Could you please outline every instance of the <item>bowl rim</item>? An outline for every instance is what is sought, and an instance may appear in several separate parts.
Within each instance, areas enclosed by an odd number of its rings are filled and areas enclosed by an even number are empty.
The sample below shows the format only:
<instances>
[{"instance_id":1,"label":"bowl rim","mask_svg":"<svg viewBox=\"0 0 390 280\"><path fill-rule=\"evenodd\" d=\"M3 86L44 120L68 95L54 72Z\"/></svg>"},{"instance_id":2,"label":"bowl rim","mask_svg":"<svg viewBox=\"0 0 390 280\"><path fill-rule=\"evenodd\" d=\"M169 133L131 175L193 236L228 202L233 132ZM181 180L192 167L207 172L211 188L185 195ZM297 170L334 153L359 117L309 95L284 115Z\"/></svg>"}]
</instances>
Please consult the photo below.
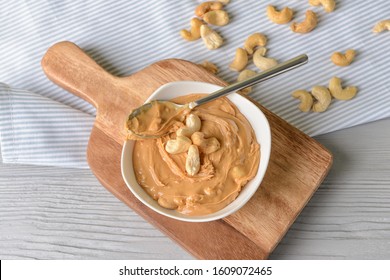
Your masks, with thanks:
<instances>
[{"instance_id":1,"label":"bowl rim","mask_svg":"<svg viewBox=\"0 0 390 280\"><path fill-rule=\"evenodd\" d=\"M232 93L226 97L230 99L238 99L243 102L247 102L249 106L254 106L259 113L264 125L261 132L265 134L267 137L264 142L269 142L267 143L261 143L256 134L256 138L260 145L260 153L261 151L259 166L255 177L246 184L243 188L247 187L254 180L258 181L257 186L253 187L251 191L247 193L246 197L240 200L240 203L228 210L224 210L232 205L243 192L243 189L234 201L218 211L210 214L199 216L190 216L182 214L174 210L163 208L144 191L142 187L137 183L138 188L143 190L147 196L151 199L156 206L152 205L147 201L135 190L133 185L128 179L126 174L125 161L131 154L126 151L133 148L135 141L130 140L126 140L123 145L121 156L121 173L126 185L136 198L149 208L160 214L177 220L189 222L207 222L221 219L236 212L245 205L256 192L260 186L267 170L271 151L271 132L268 120L260 108L247 98L236 93ZM202 90L206 93L210 93L221 88L221 86L210 83L195 81L178 81L165 84L161 86L153 92L145 102L149 102L159 95L160 92L164 91L168 88L175 86L184 86L190 88L202 87L209 88L210 92ZM251 124L253 128L253 125L246 113L240 109L240 111ZM132 157L131 159L131 168L132 166ZM238 108L240 106L235 103Z\"/></svg>"}]
</instances>

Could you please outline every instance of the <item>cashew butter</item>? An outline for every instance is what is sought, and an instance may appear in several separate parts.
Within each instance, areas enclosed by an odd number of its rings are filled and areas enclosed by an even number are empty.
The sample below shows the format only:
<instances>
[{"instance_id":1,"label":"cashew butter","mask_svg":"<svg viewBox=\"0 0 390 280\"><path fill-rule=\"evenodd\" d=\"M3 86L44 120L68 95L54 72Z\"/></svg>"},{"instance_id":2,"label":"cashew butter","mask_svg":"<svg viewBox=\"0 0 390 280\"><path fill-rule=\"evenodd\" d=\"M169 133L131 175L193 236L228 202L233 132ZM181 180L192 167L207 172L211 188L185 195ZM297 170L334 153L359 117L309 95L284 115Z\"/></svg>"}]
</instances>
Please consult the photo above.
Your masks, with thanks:
<instances>
[{"instance_id":1,"label":"cashew butter","mask_svg":"<svg viewBox=\"0 0 390 280\"><path fill-rule=\"evenodd\" d=\"M172 131L160 138L137 140L134 146L133 157L133 165L137 181L144 190L163 207L175 210L186 215L203 215L215 212L223 208L235 200L246 183L256 175L258 169L260 157L260 147L257 142L255 134L248 120L241 114L236 106L226 98L220 98L195 108L190 112L200 118L201 124L200 130L192 135L192 148L199 151L199 169L195 175L190 176L186 170L186 160L188 156L186 152L172 154L167 152L165 148L167 141L175 140L177 136L176 131ZM171 101L180 104L184 104L199 99L204 95L193 94L176 98ZM184 118L177 118L175 130L185 127ZM152 124L154 120L150 120Z\"/></svg>"},{"instance_id":2,"label":"cashew butter","mask_svg":"<svg viewBox=\"0 0 390 280\"><path fill-rule=\"evenodd\" d=\"M137 116L127 121L126 128L130 131L135 133L129 134L128 138L134 140L138 139L137 135L141 135L147 137L152 137L155 135L162 135L175 130L178 126L184 120L185 116L190 110L184 107L178 108L170 102L158 101L151 101L149 107L141 109L141 113Z\"/></svg>"}]
</instances>

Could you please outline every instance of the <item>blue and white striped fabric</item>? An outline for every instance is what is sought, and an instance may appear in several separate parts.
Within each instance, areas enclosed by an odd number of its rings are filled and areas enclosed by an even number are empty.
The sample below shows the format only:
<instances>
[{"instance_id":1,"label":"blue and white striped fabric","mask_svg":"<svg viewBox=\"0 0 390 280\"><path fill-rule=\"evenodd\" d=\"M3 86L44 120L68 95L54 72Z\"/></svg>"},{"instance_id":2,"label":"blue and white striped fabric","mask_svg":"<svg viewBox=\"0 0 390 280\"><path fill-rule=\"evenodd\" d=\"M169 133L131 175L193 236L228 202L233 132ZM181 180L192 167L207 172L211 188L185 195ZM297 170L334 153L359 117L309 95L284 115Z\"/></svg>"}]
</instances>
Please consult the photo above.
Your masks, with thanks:
<instances>
[{"instance_id":1,"label":"blue and white striped fabric","mask_svg":"<svg viewBox=\"0 0 390 280\"><path fill-rule=\"evenodd\" d=\"M67 167L88 168L85 158L87 144L92 126L94 121L94 117L86 113L50 99L24 90L10 89L7 85L0 83L0 130L1 152L4 162Z\"/></svg>"},{"instance_id":2,"label":"blue and white striped fabric","mask_svg":"<svg viewBox=\"0 0 390 280\"><path fill-rule=\"evenodd\" d=\"M390 18L389 1L338 0L335 12L326 14L321 7L310 7L307 0L283 1L233 0L225 7L231 18L230 25L215 28L225 39L224 47L211 51L206 49L202 41L186 42L179 35L179 30L189 27L189 21L194 15L194 7L202 1L180 1L156 0L152 1L124 0L111 1L101 0L72 0L54 1L40 0L32 1L0 1L0 81L14 88L21 88L26 90L12 90L3 85L0 90L0 127L3 161L80 167L85 165L85 147L95 111L92 106L52 84L44 75L40 66L40 61L47 48L58 41L66 40L73 41L85 50L107 70L115 75L124 76L132 74L158 60L169 58L180 58L199 63L206 60L216 63L220 70L219 76L229 82L234 82L238 74L227 69L237 47L241 47L247 36L255 32L265 33L269 39L268 55L282 61L306 52L310 59L310 64L255 87L251 96L269 109L310 135L317 135L390 116L390 32L374 34L370 31L377 21ZM297 108L298 102L289 95L296 89L309 89L315 85L327 85L332 76L338 76L348 85L356 85L359 89L358 95L351 101L333 101L328 111L321 113L302 113ZM289 5L295 12L295 21L302 21L306 9L312 9L319 14L319 24L313 32L304 35L292 33L287 25L272 24L266 17L266 6L271 3L280 8ZM335 51L344 51L350 47L357 51L356 60L348 67L337 67L330 62L330 55ZM63 125L66 118L69 125ZM249 68L255 70L251 62ZM13 119L9 119L11 111Z\"/></svg>"}]
</instances>

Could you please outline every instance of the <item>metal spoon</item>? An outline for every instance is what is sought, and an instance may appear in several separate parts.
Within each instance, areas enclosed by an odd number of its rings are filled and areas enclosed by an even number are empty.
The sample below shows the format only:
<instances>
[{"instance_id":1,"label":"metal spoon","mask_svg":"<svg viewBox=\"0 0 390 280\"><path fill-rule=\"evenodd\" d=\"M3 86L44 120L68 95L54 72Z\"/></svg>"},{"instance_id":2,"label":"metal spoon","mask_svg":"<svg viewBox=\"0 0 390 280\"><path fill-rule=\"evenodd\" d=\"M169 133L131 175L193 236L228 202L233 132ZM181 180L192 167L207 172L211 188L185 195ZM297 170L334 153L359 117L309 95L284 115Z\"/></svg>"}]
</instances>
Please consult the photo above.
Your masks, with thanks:
<instances>
[{"instance_id":1,"label":"metal spoon","mask_svg":"<svg viewBox=\"0 0 390 280\"><path fill-rule=\"evenodd\" d=\"M168 104L173 107L174 107L179 111L186 109L191 110L196 107L242 89L249 87L261 82L269 79L305 64L308 62L308 57L304 54L279 64L275 67L271 68L241 82L234 83L206 96L206 97L200 99L186 104L178 104L168 101L155 100L151 102L145 104L133 110L129 116L128 121L130 121L134 118L145 112L152 107L152 102L156 102ZM129 130L139 138L157 138L163 135L144 135L135 133L129 129Z\"/></svg>"}]
</instances>

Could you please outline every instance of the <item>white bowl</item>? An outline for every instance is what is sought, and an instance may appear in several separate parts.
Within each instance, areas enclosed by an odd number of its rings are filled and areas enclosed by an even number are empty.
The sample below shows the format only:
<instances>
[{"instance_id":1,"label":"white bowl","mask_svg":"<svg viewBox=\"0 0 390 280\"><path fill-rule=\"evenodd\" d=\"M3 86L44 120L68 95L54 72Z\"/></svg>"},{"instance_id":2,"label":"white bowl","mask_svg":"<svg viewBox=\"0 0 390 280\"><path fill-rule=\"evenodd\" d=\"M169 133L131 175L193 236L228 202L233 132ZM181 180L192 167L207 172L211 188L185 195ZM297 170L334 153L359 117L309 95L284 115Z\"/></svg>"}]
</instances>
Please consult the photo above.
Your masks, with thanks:
<instances>
[{"instance_id":1,"label":"white bowl","mask_svg":"<svg viewBox=\"0 0 390 280\"><path fill-rule=\"evenodd\" d=\"M207 222L223 218L235 212L243 206L254 194L260 185L266 171L269 160L271 148L271 136L269 124L265 116L259 108L250 101L236 93L233 93L227 96L238 108L243 115L247 118L254 130L261 151L259 168L255 177L245 185L236 199L224 208L214 213L201 216L190 216L182 214L174 210L167 209L162 207L138 184L134 173L132 157L134 141L126 141L123 147L121 161L121 169L123 178L130 191L144 204L153 210L161 214L178 220L190 222ZM154 99L167 100L183 95L194 93L211 93L222 88L216 85L207 83L190 81L181 81L166 84L155 91L145 102L149 102Z\"/></svg>"}]
</instances>

